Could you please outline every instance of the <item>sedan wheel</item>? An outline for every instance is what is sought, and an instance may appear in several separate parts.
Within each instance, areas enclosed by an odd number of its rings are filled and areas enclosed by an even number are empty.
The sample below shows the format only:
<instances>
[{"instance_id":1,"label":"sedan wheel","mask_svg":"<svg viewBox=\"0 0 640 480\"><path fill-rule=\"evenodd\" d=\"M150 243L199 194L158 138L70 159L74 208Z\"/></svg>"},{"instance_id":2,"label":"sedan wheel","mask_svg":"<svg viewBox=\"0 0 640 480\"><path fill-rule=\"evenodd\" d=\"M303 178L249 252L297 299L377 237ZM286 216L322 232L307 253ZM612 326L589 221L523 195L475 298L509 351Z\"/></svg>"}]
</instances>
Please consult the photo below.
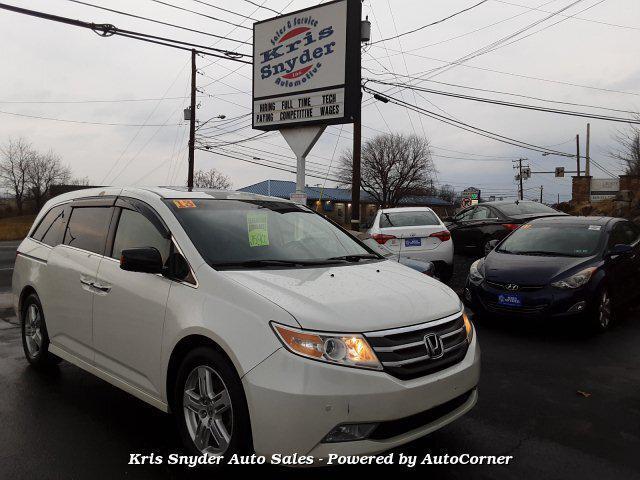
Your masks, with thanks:
<instances>
[{"instance_id":1,"label":"sedan wheel","mask_svg":"<svg viewBox=\"0 0 640 480\"><path fill-rule=\"evenodd\" d=\"M597 314L598 328L603 331L609 328L613 317L611 300L607 290L604 290L600 297Z\"/></svg>"}]
</instances>

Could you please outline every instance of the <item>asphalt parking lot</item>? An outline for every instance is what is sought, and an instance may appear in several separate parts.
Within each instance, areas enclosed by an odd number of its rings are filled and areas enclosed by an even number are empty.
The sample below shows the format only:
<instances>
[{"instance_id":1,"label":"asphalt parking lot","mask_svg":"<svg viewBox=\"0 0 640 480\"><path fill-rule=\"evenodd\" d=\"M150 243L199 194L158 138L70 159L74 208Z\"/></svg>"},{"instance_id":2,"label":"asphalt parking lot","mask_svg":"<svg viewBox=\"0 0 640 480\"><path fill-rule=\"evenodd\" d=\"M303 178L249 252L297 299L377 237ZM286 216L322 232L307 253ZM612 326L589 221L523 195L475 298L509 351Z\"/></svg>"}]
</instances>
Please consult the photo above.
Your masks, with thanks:
<instances>
[{"instance_id":1,"label":"asphalt parking lot","mask_svg":"<svg viewBox=\"0 0 640 480\"><path fill-rule=\"evenodd\" d=\"M381 466L382 474L435 475L439 478L598 478L640 478L640 308L626 314L610 332L597 336L586 334L579 323L553 324L548 322L529 324L517 320L477 325L483 356L479 403L467 416L439 431L399 450L409 455L442 454L514 455L514 463L500 467L418 466L412 470ZM180 443L171 418L73 366L64 363L50 372L41 373L29 368L23 357L18 325L0 319L0 478L176 478L184 476L186 469L163 466L128 466L129 453L161 454L180 451ZM457 256L453 287L460 288L472 259ZM300 469L282 469L258 466L268 476L300 477ZM315 470L319 474L354 474L362 472L361 467L345 467L334 472ZM207 469L188 472L207 479L213 474ZM247 467L236 467L231 473L244 471Z\"/></svg>"}]
</instances>

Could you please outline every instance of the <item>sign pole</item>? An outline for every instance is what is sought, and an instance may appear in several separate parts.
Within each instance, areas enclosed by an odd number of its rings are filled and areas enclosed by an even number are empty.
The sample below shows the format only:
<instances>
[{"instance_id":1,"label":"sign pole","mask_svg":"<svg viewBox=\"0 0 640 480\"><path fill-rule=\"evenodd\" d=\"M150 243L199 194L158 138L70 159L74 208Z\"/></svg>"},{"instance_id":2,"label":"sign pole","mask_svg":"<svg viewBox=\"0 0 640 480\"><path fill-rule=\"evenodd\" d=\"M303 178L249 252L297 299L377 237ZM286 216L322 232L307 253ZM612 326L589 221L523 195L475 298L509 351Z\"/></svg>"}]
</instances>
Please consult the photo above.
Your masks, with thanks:
<instances>
[{"instance_id":1,"label":"sign pole","mask_svg":"<svg viewBox=\"0 0 640 480\"><path fill-rule=\"evenodd\" d=\"M196 101L196 75L197 71L196 64L196 50L192 48L191 55L191 90L190 121L189 144L188 169L188 176L187 183L188 191L192 191L194 182L195 143Z\"/></svg>"}]
</instances>

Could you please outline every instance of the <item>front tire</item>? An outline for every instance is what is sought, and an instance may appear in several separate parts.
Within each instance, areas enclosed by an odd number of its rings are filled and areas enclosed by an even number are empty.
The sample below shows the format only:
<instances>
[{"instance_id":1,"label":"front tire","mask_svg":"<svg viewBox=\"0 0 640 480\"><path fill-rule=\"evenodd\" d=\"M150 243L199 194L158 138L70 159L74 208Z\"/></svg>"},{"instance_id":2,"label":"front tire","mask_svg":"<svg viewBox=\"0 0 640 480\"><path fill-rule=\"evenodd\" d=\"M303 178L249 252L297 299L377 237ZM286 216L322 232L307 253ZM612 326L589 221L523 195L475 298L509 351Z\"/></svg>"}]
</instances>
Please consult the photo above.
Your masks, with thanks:
<instances>
[{"instance_id":1,"label":"front tire","mask_svg":"<svg viewBox=\"0 0 640 480\"><path fill-rule=\"evenodd\" d=\"M60 358L54 355L49 352L49 339L43 309L37 294L32 293L24 300L21 312L21 332L23 348L26 358L31 365L37 368L44 368L56 364L60 362Z\"/></svg>"},{"instance_id":2,"label":"front tire","mask_svg":"<svg viewBox=\"0 0 640 480\"><path fill-rule=\"evenodd\" d=\"M251 445L249 414L243 389L239 378L235 370L223 355L209 347L198 347L186 355L179 368L174 392L175 406L175 415L179 432L185 446L192 454L199 455L203 454L228 458L232 455L248 453Z\"/></svg>"}]
</instances>

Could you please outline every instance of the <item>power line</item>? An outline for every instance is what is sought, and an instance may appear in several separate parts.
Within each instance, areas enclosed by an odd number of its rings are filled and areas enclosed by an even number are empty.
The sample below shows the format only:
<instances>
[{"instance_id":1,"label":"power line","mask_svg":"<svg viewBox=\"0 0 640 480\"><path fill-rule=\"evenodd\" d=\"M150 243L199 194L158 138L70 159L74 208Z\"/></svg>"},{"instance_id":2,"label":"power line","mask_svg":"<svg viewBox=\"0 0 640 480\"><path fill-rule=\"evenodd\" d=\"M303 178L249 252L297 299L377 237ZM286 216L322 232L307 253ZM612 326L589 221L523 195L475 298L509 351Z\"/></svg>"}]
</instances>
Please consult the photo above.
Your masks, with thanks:
<instances>
[{"instance_id":1,"label":"power line","mask_svg":"<svg viewBox=\"0 0 640 480\"><path fill-rule=\"evenodd\" d=\"M550 83L599 91L610 93L614 93L626 95L640 96L640 93L624 91L619 90L569 82L560 80L550 79L500 70L474 65L459 64L461 67L494 73L509 76ZM416 57L434 61L441 63L451 64L455 61L441 59L413 53L410 51L405 51L405 54ZM400 51L396 51L398 55L400 55Z\"/></svg>"},{"instance_id":2,"label":"power line","mask_svg":"<svg viewBox=\"0 0 640 480\"><path fill-rule=\"evenodd\" d=\"M452 87L471 90L517 97L540 101L544 102L575 106L612 111L623 113L635 114L637 112L629 110L619 109L588 104L563 101L545 98L490 89L469 86L429 79L425 79L425 81L442 85L446 85ZM402 77L410 79L419 79L419 77L394 73L392 74L397 77ZM365 70L375 75L383 75L385 72L377 72L365 67Z\"/></svg>"},{"instance_id":3,"label":"power line","mask_svg":"<svg viewBox=\"0 0 640 480\"><path fill-rule=\"evenodd\" d=\"M477 97L451 92L442 91L406 84L400 84L392 82L388 82L372 79L364 79L364 80L379 84L387 85L434 94L452 97L462 99L511 107L557 114L602 120L616 122L632 124L640 124L640 119L616 117L588 113L584 112L556 109L533 105L515 103L482 97Z\"/></svg>"},{"instance_id":4,"label":"power line","mask_svg":"<svg viewBox=\"0 0 640 480\"><path fill-rule=\"evenodd\" d=\"M640 30L640 27L636 27L632 26L616 24L593 19L584 18L575 16L571 16L572 19L581 21L594 23L601 24L607 26L626 29ZM545 13L552 13L537 7L532 7L502 0L494 0L495 2L518 7L532 11L537 11Z\"/></svg>"},{"instance_id":5,"label":"power line","mask_svg":"<svg viewBox=\"0 0 640 480\"><path fill-rule=\"evenodd\" d=\"M489 0L483 0L471 6L438 20L425 25L423 25L412 30L370 43L370 45L374 45L383 42L402 37L422 30L427 28L444 22L452 18L475 8L487 2Z\"/></svg>"},{"instance_id":6,"label":"power line","mask_svg":"<svg viewBox=\"0 0 640 480\"><path fill-rule=\"evenodd\" d=\"M235 57L240 56L249 56L226 50L211 48L171 39L128 30L119 29L110 24L99 24L77 20L60 16L0 3L0 9L6 10L21 14L78 27L89 29L100 36L104 37L108 37L116 35L156 44L170 47L182 50L191 51L194 47L203 48L224 54L225 56L215 53L199 51L200 54L222 58L243 63L252 63ZM188 45L193 48L189 48L182 45Z\"/></svg>"},{"instance_id":7,"label":"power line","mask_svg":"<svg viewBox=\"0 0 640 480\"><path fill-rule=\"evenodd\" d=\"M237 28L241 28L251 30L251 28L226 20L221 19L199 12L159 0L149 0L155 3L161 4L172 8L187 12L210 19L216 21L228 24L236 27Z\"/></svg>"},{"instance_id":8,"label":"power line","mask_svg":"<svg viewBox=\"0 0 640 480\"><path fill-rule=\"evenodd\" d=\"M129 17L175 28L216 38L246 45L251 45L250 42L243 41L218 35L200 30L195 29L147 17L113 9L78 0L66 0L70 2L83 5Z\"/></svg>"},{"instance_id":9,"label":"power line","mask_svg":"<svg viewBox=\"0 0 640 480\"><path fill-rule=\"evenodd\" d=\"M202 0L191 0L193 1L210 7L214 9L226 12L255 22L258 20L249 16L238 13L228 9L211 4Z\"/></svg>"},{"instance_id":10,"label":"power line","mask_svg":"<svg viewBox=\"0 0 640 480\"><path fill-rule=\"evenodd\" d=\"M76 124L81 124L105 126L114 126L137 127L153 127L176 126L177 124L168 125L164 124L135 124L123 123L101 122L79 120L65 119L58 118L24 114L14 112L0 111L0 114L34 119L54 121Z\"/></svg>"},{"instance_id":11,"label":"power line","mask_svg":"<svg viewBox=\"0 0 640 480\"><path fill-rule=\"evenodd\" d=\"M266 10L270 11L279 15L283 12L280 12L271 8L264 6L264 3L267 3L263 1L263 5L261 5L251 0L243 0L246 2L253 5Z\"/></svg>"},{"instance_id":12,"label":"power line","mask_svg":"<svg viewBox=\"0 0 640 480\"><path fill-rule=\"evenodd\" d=\"M458 128L498 141L542 153L553 153L557 155L571 157L575 155L549 149L522 141L486 130L474 126L436 113L408 103L396 98L363 86L363 90L375 96L375 98L409 108L415 111Z\"/></svg>"},{"instance_id":13,"label":"power line","mask_svg":"<svg viewBox=\"0 0 640 480\"><path fill-rule=\"evenodd\" d=\"M189 97L168 97L164 98L150 98L128 99L110 99L102 100L98 99L80 100L0 100L0 104L80 104L103 103L117 103L140 102L164 100L182 100Z\"/></svg>"}]
</instances>

